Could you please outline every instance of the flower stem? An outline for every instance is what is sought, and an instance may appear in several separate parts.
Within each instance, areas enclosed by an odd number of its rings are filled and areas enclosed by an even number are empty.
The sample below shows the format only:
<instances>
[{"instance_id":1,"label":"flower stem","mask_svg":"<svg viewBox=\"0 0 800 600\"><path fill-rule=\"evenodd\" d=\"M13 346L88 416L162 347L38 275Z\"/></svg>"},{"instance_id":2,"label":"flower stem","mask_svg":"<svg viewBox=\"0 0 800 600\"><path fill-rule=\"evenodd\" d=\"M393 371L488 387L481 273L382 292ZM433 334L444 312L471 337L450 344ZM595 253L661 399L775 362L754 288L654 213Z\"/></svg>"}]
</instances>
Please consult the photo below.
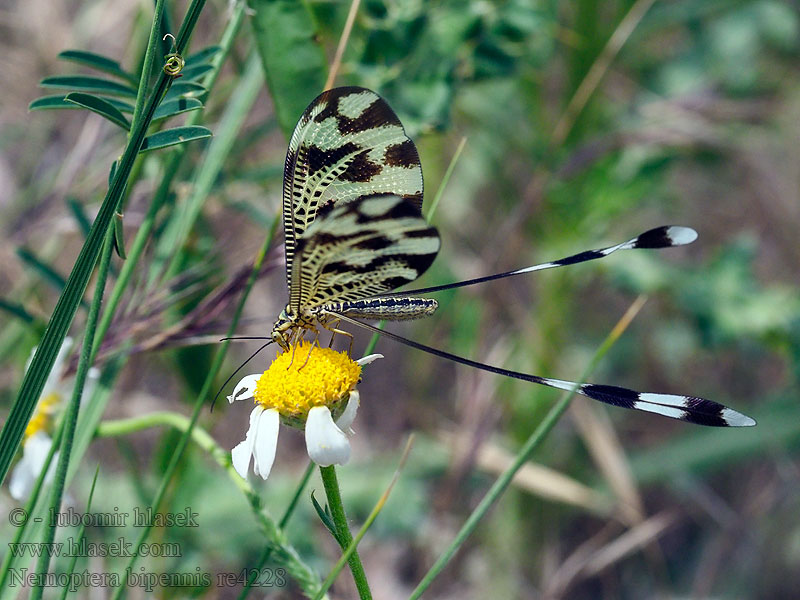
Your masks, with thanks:
<instances>
[{"instance_id":1,"label":"flower stem","mask_svg":"<svg viewBox=\"0 0 800 600\"><path fill-rule=\"evenodd\" d=\"M325 489L328 503L336 529L336 538L343 551L349 547L353 539L348 526L347 519L342 502L335 470L333 466L324 467L320 466L320 472ZM361 600L371 599L372 597L358 551L354 550L351 555L348 562L360 596Z\"/></svg>"}]
</instances>

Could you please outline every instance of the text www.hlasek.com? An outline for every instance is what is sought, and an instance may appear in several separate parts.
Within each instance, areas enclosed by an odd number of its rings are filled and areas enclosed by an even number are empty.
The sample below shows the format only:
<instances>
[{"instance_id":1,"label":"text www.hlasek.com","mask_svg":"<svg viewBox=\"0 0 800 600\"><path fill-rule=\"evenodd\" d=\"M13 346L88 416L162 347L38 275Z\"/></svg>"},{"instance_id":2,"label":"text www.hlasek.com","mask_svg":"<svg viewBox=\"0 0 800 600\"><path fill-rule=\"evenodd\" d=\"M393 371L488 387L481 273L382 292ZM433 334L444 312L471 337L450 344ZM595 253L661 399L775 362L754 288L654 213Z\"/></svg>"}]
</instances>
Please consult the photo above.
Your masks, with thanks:
<instances>
[{"instance_id":1,"label":"text www.hlasek.com","mask_svg":"<svg viewBox=\"0 0 800 600\"><path fill-rule=\"evenodd\" d=\"M135 544L120 538L115 542L89 542L84 538L77 540L71 537L62 542L42 543L26 542L12 543L8 544L11 556L16 557L39 557L44 555L52 557L134 557ZM179 543L145 543L138 548L138 556L165 557L179 557L183 555Z\"/></svg>"}]
</instances>

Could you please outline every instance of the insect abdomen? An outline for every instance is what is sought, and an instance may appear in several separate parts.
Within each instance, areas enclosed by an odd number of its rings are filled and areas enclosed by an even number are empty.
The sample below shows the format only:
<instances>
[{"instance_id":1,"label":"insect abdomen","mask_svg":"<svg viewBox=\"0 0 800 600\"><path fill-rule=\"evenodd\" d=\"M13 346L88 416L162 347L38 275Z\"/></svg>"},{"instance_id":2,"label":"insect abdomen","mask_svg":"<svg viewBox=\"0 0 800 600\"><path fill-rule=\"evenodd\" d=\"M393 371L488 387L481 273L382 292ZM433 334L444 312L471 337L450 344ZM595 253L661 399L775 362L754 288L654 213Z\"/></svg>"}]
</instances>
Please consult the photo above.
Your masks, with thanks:
<instances>
[{"instance_id":1,"label":"insect abdomen","mask_svg":"<svg viewBox=\"0 0 800 600\"><path fill-rule=\"evenodd\" d=\"M438 302L434 299L415 297L391 296L328 304L323 307L323 311L351 317L358 317L366 319L405 320L412 320L432 315L438 307Z\"/></svg>"}]
</instances>

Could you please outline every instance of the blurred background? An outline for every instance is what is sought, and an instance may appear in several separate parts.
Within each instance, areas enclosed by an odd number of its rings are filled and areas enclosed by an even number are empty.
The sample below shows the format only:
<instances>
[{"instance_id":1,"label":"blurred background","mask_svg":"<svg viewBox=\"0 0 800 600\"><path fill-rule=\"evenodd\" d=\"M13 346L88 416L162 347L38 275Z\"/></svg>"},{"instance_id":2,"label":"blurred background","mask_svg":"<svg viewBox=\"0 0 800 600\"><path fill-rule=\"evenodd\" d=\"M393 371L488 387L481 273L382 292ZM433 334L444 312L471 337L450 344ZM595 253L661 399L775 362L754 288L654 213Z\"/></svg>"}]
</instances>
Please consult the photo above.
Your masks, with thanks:
<instances>
[{"instance_id":1,"label":"blurred background","mask_svg":"<svg viewBox=\"0 0 800 600\"><path fill-rule=\"evenodd\" d=\"M800 85L800 16L796 4L765 0L564 2L363 0L335 84L373 88L391 104L420 151L429 206L462 142L463 147L431 220L442 233L443 251L419 285L433 285L516 268L620 242L661 224L693 226L701 237L691 246L659 252L625 252L597 262L441 293L437 315L422 323L388 324L390 329L425 344L519 371L572 380L580 377L597 348L636 298L646 296L645 306L589 378L593 382L711 398L756 418L756 429L709 429L575 399L568 413L428 592L435 598L795 598L800 587L800 408L797 378L800 373L800 202ZM306 2L300 33L313 42L310 55L280 45L293 34L269 12L286 3L262 1L247 13L199 120L216 136L187 145L150 238L103 343L97 363L107 395L103 421L169 411L188 415L233 312L245 276L279 209L286 131L323 86L304 74L315 61L331 64L351 3ZM0 8L3 87L0 91L0 358L0 412L9 414L31 349L36 346L107 187L109 166L125 145L124 133L98 115L79 110L29 111L43 77L90 72L56 56L69 48L99 52L138 72L152 14L151 2L6 0ZM339 470L348 515L360 524L390 480L409 433L417 432L415 445L393 495L360 547L376 598L406 598L557 398L558 392L464 368L381 339L376 349L387 357L365 370L351 463ZM264 546L244 498L208 454L191 445L168 492L168 509L198 511L201 527L157 530L151 539L181 543L182 557L143 560L149 571L223 573L254 565ZM95 468L100 465L95 511L147 507L179 435L169 429L153 427L92 440L68 490L73 502L84 507ZM241 335L266 335L286 300L280 230L240 322ZM258 486L265 507L278 518L287 505L307 462L302 434L283 428L274 473ZM340 554L312 509L308 491L322 488L315 473L289 526L289 537L306 560L323 575ZM145 218L175 149L146 154L126 199L122 229L129 244ZM199 422L227 450L243 439L250 408L221 402ZM208 2L189 51L218 43L236 5ZM158 597L235 598L240 590L202 586L158 589ZM199 209L189 235L175 247L166 241L177 213ZM233 345L217 386L257 347L256 342ZM136 530L92 528L89 540L136 539ZM300 594L291 583L255 594L288 599ZM208 158L221 130L234 137L215 162ZM275 355L270 347L242 372L263 371ZM332 597L354 597L347 572L333 588ZM90 568L111 572L125 563L97 558ZM87 311L80 309L71 333L80 341ZM179 23L186 6L166 3L173 23ZM354 331L359 357L370 336ZM2 491L3 514L18 503ZM111 283L124 262L114 256Z\"/></svg>"}]
</instances>

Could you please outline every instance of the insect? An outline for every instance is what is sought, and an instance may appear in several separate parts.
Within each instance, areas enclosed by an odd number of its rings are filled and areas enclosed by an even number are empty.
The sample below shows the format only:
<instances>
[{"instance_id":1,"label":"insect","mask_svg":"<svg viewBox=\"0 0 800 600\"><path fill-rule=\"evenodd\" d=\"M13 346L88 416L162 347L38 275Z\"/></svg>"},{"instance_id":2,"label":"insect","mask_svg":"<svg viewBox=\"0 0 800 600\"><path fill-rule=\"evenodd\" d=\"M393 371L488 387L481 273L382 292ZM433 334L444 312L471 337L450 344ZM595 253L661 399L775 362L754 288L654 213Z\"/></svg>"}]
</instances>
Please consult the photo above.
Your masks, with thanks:
<instances>
[{"instance_id":1,"label":"insect","mask_svg":"<svg viewBox=\"0 0 800 600\"><path fill-rule=\"evenodd\" d=\"M602 258L618 250L671 247L690 243L698 236L691 228L672 226L655 228L616 246L582 252L559 260L466 281L402 292L393 291L417 279L432 263L440 247L439 233L422 216L423 183L420 160L415 146L390 106L374 92L358 87L343 87L325 91L312 101L299 120L290 141L284 168L283 201L286 271L289 300L272 328L271 340L285 350L308 333L318 335L318 327L353 337L337 327L344 321L382 334L417 349L483 370L563 390L571 390L607 404L650 412L696 424L716 426L754 426L755 420L715 402L691 396L639 392L615 386L571 382L531 375L488 365L420 344L360 320L411 320L432 315L438 306L436 300L419 295Z\"/></svg>"}]
</instances>

